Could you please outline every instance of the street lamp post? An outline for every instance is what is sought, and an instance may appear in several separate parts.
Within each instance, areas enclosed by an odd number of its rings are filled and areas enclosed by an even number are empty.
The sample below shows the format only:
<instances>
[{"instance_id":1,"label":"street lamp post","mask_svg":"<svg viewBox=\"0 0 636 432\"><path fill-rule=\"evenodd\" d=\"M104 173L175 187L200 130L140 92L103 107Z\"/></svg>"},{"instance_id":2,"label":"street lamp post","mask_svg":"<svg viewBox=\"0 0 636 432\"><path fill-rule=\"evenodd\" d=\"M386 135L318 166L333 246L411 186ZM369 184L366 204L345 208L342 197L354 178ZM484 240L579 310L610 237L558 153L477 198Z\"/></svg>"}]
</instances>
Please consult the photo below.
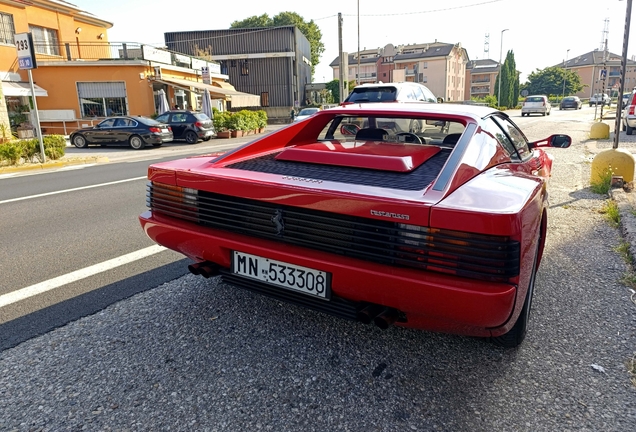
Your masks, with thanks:
<instances>
[{"instance_id":1,"label":"street lamp post","mask_svg":"<svg viewBox=\"0 0 636 432\"><path fill-rule=\"evenodd\" d=\"M501 31L500 48L499 70L499 74L498 78L499 78L498 88L497 103L498 109L501 105L500 104L501 80L502 82L502 56L503 38L503 34L504 32L509 30L510 29L505 29Z\"/></svg>"},{"instance_id":2,"label":"street lamp post","mask_svg":"<svg viewBox=\"0 0 636 432\"><path fill-rule=\"evenodd\" d=\"M563 101L564 97L566 82L567 64L569 53L570 49L567 49L566 53L566 57L564 63L564 73L563 90L562 97L561 101Z\"/></svg>"}]
</instances>

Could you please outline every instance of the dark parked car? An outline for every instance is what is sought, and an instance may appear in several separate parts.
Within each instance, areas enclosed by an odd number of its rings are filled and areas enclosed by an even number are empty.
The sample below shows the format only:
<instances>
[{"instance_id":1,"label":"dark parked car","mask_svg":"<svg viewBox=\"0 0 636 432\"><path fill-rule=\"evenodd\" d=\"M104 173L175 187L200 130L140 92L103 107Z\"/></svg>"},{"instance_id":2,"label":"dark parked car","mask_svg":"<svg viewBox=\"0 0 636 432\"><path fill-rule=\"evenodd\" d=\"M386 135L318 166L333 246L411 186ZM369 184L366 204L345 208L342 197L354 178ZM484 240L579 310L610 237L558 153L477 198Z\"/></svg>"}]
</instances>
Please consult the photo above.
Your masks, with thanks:
<instances>
[{"instance_id":1,"label":"dark parked car","mask_svg":"<svg viewBox=\"0 0 636 432\"><path fill-rule=\"evenodd\" d=\"M193 112L185 110L174 110L165 112L156 118L157 121L168 124L172 129L175 140L184 140L189 144L195 144L200 139L207 141L215 135L213 122L205 113L199 112Z\"/></svg>"},{"instance_id":2,"label":"dark parked car","mask_svg":"<svg viewBox=\"0 0 636 432\"><path fill-rule=\"evenodd\" d=\"M141 149L148 144L158 147L165 143L173 140L173 134L168 125L159 122L152 119L140 116L136 117L128 116L108 117L95 126L90 128L84 128L74 131L70 136L70 140L72 144L79 148L84 148L91 144L97 144L102 145L113 144L120 145L124 144L128 145L134 149Z\"/></svg>"},{"instance_id":3,"label":"dark parked car","mask_svg":"<svg viewBox=\"0 0 636 432\"><path fill-rule=\"evenodd\" d=\"M581 109L582 107L582 103L579 97L575 96L568 96L563 99L560 104L559 109L562 110L570 108L575 109Z\"/></svg>"}]
</instances>

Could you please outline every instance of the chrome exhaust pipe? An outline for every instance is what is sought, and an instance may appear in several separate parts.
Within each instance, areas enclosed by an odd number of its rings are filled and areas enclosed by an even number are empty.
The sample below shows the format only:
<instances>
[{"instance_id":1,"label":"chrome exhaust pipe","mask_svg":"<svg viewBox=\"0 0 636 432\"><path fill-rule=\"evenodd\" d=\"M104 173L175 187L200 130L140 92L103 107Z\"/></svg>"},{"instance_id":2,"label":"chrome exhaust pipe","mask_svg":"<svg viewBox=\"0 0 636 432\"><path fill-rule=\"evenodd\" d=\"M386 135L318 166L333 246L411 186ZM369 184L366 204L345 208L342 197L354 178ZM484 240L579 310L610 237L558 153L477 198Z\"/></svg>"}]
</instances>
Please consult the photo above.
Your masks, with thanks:
<instances>
[{"instance_id":1,"label":"chrome exhaust pipe","mask_svg":"<svg viewBox=\"0 0 636 432\"><path fill-rule=\"evenodd\" d=\"M373 321L378 327L384 330L388 329L398 318L398 312L396 309L385 307L381 312L381 313L376 316Z\"/></svg>"}]
</instances>

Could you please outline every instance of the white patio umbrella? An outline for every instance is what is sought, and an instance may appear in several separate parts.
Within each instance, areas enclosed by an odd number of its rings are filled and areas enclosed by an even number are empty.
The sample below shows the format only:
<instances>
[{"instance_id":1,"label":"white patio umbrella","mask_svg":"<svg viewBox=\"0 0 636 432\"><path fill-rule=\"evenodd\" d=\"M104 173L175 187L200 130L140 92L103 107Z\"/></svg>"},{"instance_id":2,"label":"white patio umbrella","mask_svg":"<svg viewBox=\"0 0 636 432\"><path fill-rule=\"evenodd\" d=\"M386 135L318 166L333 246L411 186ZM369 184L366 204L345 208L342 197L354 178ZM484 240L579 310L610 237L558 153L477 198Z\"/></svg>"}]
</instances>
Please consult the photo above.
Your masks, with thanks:
<instances>
[{"instance_id":1,"label":"white patio umbrella","mask_svg":"<svg viewBox=\"0 0 636 432\"><path fill-rule=\"evenodd\" d=\"M164 89L160 89L158 93L159 97L159 101L158 112L159 115L165 112L170 110L165 91Z\"/></svg>"},{"instance_id":2,"label":"white patio umbrella","mask_svg":"<svg viewBox=\"0 0 636 432\"><path fill-rule=\"evenodd\" d=\"M203 113L204 113L211 119L213 118L212 103L210 94L208 89L206 88L203 95L202 100L201 109Z\"/></svg>"}]
</instances>

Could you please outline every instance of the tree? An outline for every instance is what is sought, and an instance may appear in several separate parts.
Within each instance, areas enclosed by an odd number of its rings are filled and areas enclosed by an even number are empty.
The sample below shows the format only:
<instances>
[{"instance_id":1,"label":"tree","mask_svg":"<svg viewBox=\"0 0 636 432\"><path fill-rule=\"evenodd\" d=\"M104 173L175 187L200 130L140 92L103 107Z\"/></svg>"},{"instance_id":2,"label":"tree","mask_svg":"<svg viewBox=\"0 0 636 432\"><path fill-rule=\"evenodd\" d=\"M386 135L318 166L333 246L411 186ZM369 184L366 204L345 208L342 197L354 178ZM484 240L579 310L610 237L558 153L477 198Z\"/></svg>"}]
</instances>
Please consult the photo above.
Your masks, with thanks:
<instances>
[{"instance_id":1,"label":"tree","mask_svg":"<svg viewBox=\"0 0 636 432\"><path fill-rule=\"evenodd\" d=\"M296 26L308 40L310 44L311 54L311 72L313 77L316 65L319 63L321 56L325 49L322 39L322 34L317 24L312 20L306 22L301 16L294 12L282 12L271 18L266 13L259 16L252 16L240 21L234 21L229 28L250 28L269 27Z\"/></svg>"},{"instance_id":2,"label":"tree","mask_svg":"<svg viewBox=\"0 0 636 432\"><path fill-rule=\"evenodd\" d=\"M524 83L523 87L530 94L561 95L563 92L565 78L565 94L573 94L581 91L584 87L578 74L572 70L567 70L561 67L555 66L546 68L542 70L538 69L528 75L528 82Z\"/></svg>"},{"instance_id":3,"label":"tree","mask_svg":"<svg viewBox=\"0 0 636 432\"><path fill-rule=\"evenodd\" d=\"M333 101L338 104L340 100L339 87L339 79L335 79L325 84L327 89L328 89L333 97ZM356 85L356 80L352 80L348 82L348 92L350 93Z\"/></svg>"},{"instance_id":4,"label":"tree","mask_svg":"<svg viewBox=\"0 0 636 432\"><path fill-rule=\"evenodd\" d=\"M507 54L504 62L500 68L500 72L497 77L495 83L495 96L498 97L499 101L501 107L516 107L519 95L519 73L516 69L516 64L513 51L511 49ZM501 94L499 97L499 89L501 89ZM501 78L501 86L498 84Z\"/></svg>"}]
</instances>

